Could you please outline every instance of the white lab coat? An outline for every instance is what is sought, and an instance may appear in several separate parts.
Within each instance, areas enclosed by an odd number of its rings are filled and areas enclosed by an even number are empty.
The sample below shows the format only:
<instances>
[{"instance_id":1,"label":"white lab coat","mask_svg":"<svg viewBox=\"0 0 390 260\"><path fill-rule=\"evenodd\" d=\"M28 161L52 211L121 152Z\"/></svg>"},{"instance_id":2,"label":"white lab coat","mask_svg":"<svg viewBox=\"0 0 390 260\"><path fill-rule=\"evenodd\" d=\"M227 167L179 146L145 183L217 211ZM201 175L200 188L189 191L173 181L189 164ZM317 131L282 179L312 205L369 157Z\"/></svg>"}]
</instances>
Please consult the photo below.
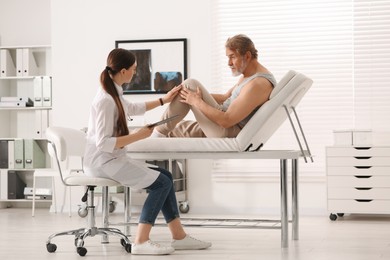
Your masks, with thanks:
<instances>
[{"instance_id":1,"label":"white lab coat","mask_svg":"<svg viewBox=\"0 0 390 260\"><path fill-rule=\"evenodd\" d=\"M90 113L87 136L87 144L84 159L84 167L86 175L91 176L109 178L119 182L123 185L138 189L144 188L150 186L157 178L160 172L150 169L146 163L130 159L126 152L126 148L119 149L115 148L116 138L114 135L116 128L116 124L118 117L118 110L112 97L101 88L100 88L93 101ZM116 86L119 95L126 115L130 116L135 115L143 115L146 111L146 107L145 103L131 103L123 98L123 88L117 85Z\"/></svg>"}]
</instances>

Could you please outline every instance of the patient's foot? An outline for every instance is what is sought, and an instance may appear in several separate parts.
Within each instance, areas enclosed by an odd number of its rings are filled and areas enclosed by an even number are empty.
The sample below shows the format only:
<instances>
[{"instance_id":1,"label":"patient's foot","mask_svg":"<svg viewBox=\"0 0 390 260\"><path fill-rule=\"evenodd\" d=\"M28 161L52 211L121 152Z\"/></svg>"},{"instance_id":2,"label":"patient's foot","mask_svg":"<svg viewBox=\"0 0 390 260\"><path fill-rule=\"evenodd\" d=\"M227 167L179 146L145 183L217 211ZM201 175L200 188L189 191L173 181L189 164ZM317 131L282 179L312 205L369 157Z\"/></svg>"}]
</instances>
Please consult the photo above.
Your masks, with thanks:
<instances>
[{"instance_id":1,"label":"patient's foot","mask_svg":"<svg viewBox=\"0 0 390 260\"><path fill-rule=\"evenodd\" d=\"M150 136L152 138L162 138L166 137L165 135L159 132L158 132L155 128Z\"/></svg>"}]
</instances>

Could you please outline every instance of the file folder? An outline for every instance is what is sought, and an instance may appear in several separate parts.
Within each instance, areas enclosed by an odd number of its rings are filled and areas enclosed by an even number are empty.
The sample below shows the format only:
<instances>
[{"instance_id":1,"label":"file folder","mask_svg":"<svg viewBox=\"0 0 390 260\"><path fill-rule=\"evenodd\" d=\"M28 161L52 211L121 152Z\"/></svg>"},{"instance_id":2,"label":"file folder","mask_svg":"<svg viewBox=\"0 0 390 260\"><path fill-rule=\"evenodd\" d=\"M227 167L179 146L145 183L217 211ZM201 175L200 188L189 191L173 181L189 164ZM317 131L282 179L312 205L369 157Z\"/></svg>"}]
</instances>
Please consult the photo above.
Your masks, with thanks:
<instances>
[{"instance_id":1,"label":"file folder","mask_svg":"<svg viewBox=\"0 0 390 260\"><path fill-rule=\"evenodd\" d=\"M34 87L34 96L33 101L34 99L34 105L35 107L39 107L43 105L43 98L42 81L42 77L34 77L33 83Z\"/></svg>"},{"instance_id":2,"label":"file folder","mask_svg":"<svg viewBox=\"0 0 390 260\"><path fill-rule=\"evenodd\" d=\"M51 107L52 103L52 80L50 76L45 76L47 77L43 77L42 84L42 92L43 102L43 106L47 107Z\"/></svg>"},{"instance_id":3,"label":"file folder","mask_svg":"<svg viewBox=\"0 0 390 260\"><path fill-rule=\"evenodd\" d=\"M0 169L7 169L9 164L8 151L8 140L0 140Z\"/></svg>"},{"instance_id":4,"label":"file folder","mask_svg":"<svg viewBox=\"0 0 390 260\"><path fill-rule=\"evenodd\" d=\"M1 49L0 52L0 69L1 67L0 73L0 77L7 77L16 76L16 68L10 52L9 50L5 49Z\"/></svg>"},{"instance_id":5,"label":"file folder","mask_svg":"<svg viewBox=\"0 0 390 260\"><path fill-rule=\"evenodd\" d=\"M32 76L37 75L38 69L38 67L36 63L35 58L31 49L27 48L24 48L22 52L23 52L23 58L22 56L23 62L22 60L23 72L23 76Z\"/></svg>"},{"instance_id":6,"label":"file folder","mask_svg":"<svg viewBox=\"0 0 390 260\"><path fill-rule=\"evenodd\" d=\"M9 162L8 167L9 169L13 169L15 168L14 149L14 140L8 140L8 162Z\"/></svg>"},{"instance_id":7,"label":"file folder","mask_svg":"<svg viewBox=\"0 0 390 260\"><path fill-rule=\"evenodd\" d=\"M25 169L44 168L46 163L45 160L45 155L36 140L30 139L25 139L24 142L24 159Z\"/></svg>"},{"instance_id":8,"label":"file folder","mask_svg":"<svg viewBox=\"0 0 390 260\"><path fill-rule=\"evenodd\" d=\"M14 167L16 169L23 169L24 167L24 143L23 139L15 139L14 142L14 160L15 158Z\"/></svg>"}]
</instances>

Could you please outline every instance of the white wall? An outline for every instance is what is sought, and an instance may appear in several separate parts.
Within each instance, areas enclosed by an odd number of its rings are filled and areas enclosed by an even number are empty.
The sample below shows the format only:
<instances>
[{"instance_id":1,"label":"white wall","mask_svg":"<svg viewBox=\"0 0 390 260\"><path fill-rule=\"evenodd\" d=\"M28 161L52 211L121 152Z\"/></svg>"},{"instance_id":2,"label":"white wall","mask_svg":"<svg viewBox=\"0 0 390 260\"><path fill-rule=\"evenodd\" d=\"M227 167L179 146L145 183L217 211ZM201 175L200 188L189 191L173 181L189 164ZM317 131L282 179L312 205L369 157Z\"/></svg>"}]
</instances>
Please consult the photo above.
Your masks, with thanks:
<instances>
[{"instance_id":1,"label":"white wall","mask_svg":"<svg viewBox=\"0 0 390 260\"><path fill-rule=\"evenodd\" d=\"M113 1L91 0L82 1L74 0L52 1L52 34L53 56L53 72L55 89L53 99L55 103L54 112L54 124L81 127L87 125L89 107L98 87L100 87L99 80L100 72L106 67L106 58L110 50L114 48L116 40L155 39L164 38L188 38L188 53L189 73L191 77L201 78L206 84L210 81L210 62L208 62L210 55L209 41L210 37L210 15L209 0L191 1L170 0L164 1L137 1L117 0ZM128 97L132 101L155 99L157 95L145 96L133 95ZM158 118L162 110L146 114L148 119Z\"/></svg>"},{"instance_id":2,"label":"white wall","mask_svg":"<svg viewBox=\"0 0 390 260\"><path fill-rule=\"evenodd\" d=\"M49 45L51 41L50 4L51 0L36 0L32 1L24 0L0 0L0 45L4 46L37 45Z\"/></svg>"},{"instance_id":3,"label":"white wall","mask_svg":"<svg viewBox=\"0 0 390 260\"><path fill-rule=\"evenodd\" d=\"M52 44L53 82L53 125L81 128L87 125L90 104L99 86L99 76L105 65L107 55L115 46L115 40L153 39L164 38L188 38L188 73L190 77L199 78L207 87L211 81L210 67L211 61L211 4L209 0L194 0L190 1L174 0L155 1L149 0L138 1L116 0L109 1L95 0L38 0L34 1L24 0L0 0L0 35L3 45ZM233 214L279 214L279 177L268 177L249 183L245 180L232 182L218 180L211 174L212 160L194 160L189 162L189 175L188 186L190 207L192 213ZM324 214L326 210L326 199L325 178L312 179L303 177L301 181L300 204L302 214ZM16 31L13 26L14 18L10 13L25 10L27 15L23 15L27 29L19 24ZM128 95L128 99L134 102L158 98L158 95ZM158 119L164 108L159 108L146 114L145 121ZM79 196L74 194L72 205L79 205ZM22 3L26 8L20 9ZM277 171L279 166L275 161Z\"/></svg>"}]
</instances>

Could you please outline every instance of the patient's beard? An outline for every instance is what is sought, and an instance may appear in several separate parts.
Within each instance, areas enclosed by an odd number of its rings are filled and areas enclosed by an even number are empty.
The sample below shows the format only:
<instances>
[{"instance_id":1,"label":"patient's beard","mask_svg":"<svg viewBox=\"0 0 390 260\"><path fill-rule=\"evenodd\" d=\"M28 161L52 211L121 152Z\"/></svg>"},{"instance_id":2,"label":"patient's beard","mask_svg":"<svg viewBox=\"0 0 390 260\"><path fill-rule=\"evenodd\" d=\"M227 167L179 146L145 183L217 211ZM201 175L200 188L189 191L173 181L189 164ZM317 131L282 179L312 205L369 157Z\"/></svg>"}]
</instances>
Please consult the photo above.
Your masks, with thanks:
<instances>
[{"instance_id":1,"label":"patient's beard","mask_svg":"<svg viewBox=\"0 0 390 260\"><path fill-rule=\"evenodd\" d=\"M234 71L232 71L232 75L235 76L233 77L240 76L246 68L247 67L247 63L243 60L242 59L241 65Z\"/></svg>"}]
</instances>

